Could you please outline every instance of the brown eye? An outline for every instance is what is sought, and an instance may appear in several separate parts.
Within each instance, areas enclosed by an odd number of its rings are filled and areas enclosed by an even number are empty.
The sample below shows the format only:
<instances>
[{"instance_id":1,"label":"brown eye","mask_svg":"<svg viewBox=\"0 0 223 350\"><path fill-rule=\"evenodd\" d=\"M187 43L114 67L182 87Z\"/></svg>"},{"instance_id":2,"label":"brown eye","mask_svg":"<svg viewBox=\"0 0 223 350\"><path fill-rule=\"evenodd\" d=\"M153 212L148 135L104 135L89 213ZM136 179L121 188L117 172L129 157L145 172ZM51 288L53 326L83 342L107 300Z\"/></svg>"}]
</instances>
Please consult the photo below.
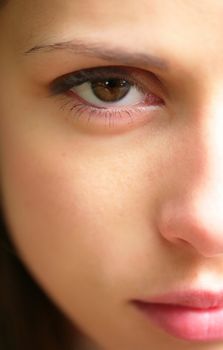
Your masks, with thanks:
<instances>
[{"instance_id":1,"label":"brown eye","mask_svg":"<svg viewBox=\"0 0 223 350\"><path fill-rule=\"evenodd\" d=\"M106 80L99 81L93 82L91 83L91 87L93 91L93 92L98 99L104 102L116 102L120 100L126 96L130 90L131 86L131 84L125 80L117 79L108 79Z\"/></svg>"},{"instance_id":2,"label":"brown eye","mask_svg":"<svg viewBox=\"0 0 223 350\"><path fill-rule=\"evenodd\" d=\"M129 74L129 79L124 77L123 69L118 72L110 72L110 69L103 68L99 74L98 69L92 69L86 72L86 70L82 71L81 76L74 79L73 75L68 82L71 88L66 90L80 98L87 103L95 107L102 108L106 108L113 107L117 108L122 106L131 107L144 102L149 90L143 83L143 77L142 79L142 84L138 76L137 81L133 75Z\"/></svg>"}]
</instances>

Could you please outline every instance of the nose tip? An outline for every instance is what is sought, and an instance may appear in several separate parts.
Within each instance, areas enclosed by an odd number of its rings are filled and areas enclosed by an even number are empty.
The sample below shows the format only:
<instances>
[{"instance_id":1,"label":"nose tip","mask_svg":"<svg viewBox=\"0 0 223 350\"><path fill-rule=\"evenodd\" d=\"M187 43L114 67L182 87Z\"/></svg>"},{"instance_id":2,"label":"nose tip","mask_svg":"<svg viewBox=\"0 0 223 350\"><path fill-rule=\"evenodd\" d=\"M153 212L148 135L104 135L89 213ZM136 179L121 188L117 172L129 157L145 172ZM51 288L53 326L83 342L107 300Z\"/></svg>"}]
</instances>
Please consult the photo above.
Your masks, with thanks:
<instances>
[{"instance_id":1,"label":"nose tip","mask_svg":"<svg viewBox=\"0 0 223 350\"><path fill-rule=\"evenodd\" d=\"M168 241L178 247L188 247L195 249L197 254L207 257L213 257L223 255L223 208L217 208L213 206L204 204L199 206L195 206L174 202L176 203L168 203L163 211L158 225L160 234Z\"/></svg>"}]
</instances>

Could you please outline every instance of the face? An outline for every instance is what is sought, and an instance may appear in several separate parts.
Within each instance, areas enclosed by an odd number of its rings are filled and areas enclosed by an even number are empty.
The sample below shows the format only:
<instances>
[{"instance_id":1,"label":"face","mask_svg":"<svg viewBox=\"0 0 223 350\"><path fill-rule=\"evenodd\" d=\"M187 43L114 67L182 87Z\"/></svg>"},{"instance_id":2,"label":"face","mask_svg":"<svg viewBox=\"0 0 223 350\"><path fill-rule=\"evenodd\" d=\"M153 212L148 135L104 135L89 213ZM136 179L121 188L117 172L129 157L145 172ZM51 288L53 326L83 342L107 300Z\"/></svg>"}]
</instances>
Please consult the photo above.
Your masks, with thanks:
<instances>
[{"instance_id":1,"label":"face","mask_svg":"<svg viewBox=\"0 0 223 350\"><path fill-rule=\"evenodd\" d=\"M133 300L150 300L160 294L193 290L219 291L223 286L223 238L222 191L223 172L222 109L223 89L222 3L216 0L195 1L127 0L121 7L119 1L88 0L82 1L56 0L12 1L0 13L1 46L0 69L0 148L1 196L12 238L23 261L42 288L75 325L91 340L88 349L113 350L183 349L218 350L223 346L222 328L219 337L211 331L205 339L204 329L196 330L194 337L191 330L181 331L179 324L188 320L195 324L199 317L180 316L178 325L164 329L135 306Z\"/></svg>"}]
</instances>

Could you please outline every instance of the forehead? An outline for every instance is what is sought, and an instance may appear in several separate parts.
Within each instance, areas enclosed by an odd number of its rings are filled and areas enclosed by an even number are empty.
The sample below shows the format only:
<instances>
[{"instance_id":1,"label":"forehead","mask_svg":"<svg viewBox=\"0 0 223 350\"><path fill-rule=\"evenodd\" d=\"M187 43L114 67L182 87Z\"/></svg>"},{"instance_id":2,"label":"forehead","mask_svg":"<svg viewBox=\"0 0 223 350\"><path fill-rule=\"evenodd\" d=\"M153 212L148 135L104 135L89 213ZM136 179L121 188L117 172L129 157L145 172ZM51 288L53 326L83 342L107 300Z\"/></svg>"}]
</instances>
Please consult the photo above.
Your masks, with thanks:
<instances>
[{"instance_id":1,"label":"forehead","mask_svg":"<svg viewBox=\"0 0 223 350\"><path fill-rule=\"evenodd\" d=\"M95 31L100 32L101 28L109 29L111 25L113 31L120 30L132 29L131 35L143 29L146 37L156 35L156 31L162 30L163 34L167 32L177 38L174 28L190 34L199 32L199 29L205 30L204 35L211 30L222 29L223 2L218 0L170 0L166 1L160 0L122 0L122 6L120 6L120 0L72 0L8 0L9 5L5 11L8 16L12 16L13 22L17 22L17 30L28 27L40 33L48 28L50 32L51 28L55 31L63 32L79 28L89 30L92 26Z\"/></svg>"},{"instance_id":2,"label":"forehead","mask_svg":"<svg viewBox=\"0 0 223 350\"><path fill-rule=\"evenodd\" d=\"M113 41L119 46L124 45L133 50L143 49L176 62L187 62L196 66L193 58L197 56L197 66L203 63L206 67L210 65L210 61L222 71L223 54L222 37L222 26L223 2L218 0L170 0L166 1L160 0L122 0L121 5L119 0L73 0L9 0L8 6L2 11L0 28L2 26L5 33L9 33L10 42L26 51L31 47L51 43L71 40L76 36L86 36L103 42L108 41Z\"/></svg>"}]
</instances>

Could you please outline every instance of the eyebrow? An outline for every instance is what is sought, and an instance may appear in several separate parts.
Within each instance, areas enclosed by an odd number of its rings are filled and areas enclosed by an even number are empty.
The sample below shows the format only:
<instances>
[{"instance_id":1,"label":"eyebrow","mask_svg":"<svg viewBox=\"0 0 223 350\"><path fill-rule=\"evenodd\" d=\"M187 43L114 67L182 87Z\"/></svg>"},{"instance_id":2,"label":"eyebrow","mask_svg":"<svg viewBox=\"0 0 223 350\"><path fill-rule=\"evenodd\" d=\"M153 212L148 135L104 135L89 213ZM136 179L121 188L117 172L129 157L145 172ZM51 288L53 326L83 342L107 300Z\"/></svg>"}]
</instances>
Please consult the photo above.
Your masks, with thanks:
<instances>
[{"instance_id":1,"label":"eyebrow","mask_svg":"<svg viewBox=\"0 0 223 350\"><path fill-rule=\"evenodd\" d=\"M25 55L30 55L39 54L50 52L54 52L59 50L63 50L77 54L81 54L86 56L95 57L106 60L111 60L122 64L129 65L145 66L157 68L161 70L165 70L169 69L169 65L167 61L146 52L145 53L141 52L136 52L112 45L108 45L108 43L97 43L80 40L76 40L60 42L50 44L40 45L35 46L31 48L24 52Z\"/></svg>"}]
</instances>

